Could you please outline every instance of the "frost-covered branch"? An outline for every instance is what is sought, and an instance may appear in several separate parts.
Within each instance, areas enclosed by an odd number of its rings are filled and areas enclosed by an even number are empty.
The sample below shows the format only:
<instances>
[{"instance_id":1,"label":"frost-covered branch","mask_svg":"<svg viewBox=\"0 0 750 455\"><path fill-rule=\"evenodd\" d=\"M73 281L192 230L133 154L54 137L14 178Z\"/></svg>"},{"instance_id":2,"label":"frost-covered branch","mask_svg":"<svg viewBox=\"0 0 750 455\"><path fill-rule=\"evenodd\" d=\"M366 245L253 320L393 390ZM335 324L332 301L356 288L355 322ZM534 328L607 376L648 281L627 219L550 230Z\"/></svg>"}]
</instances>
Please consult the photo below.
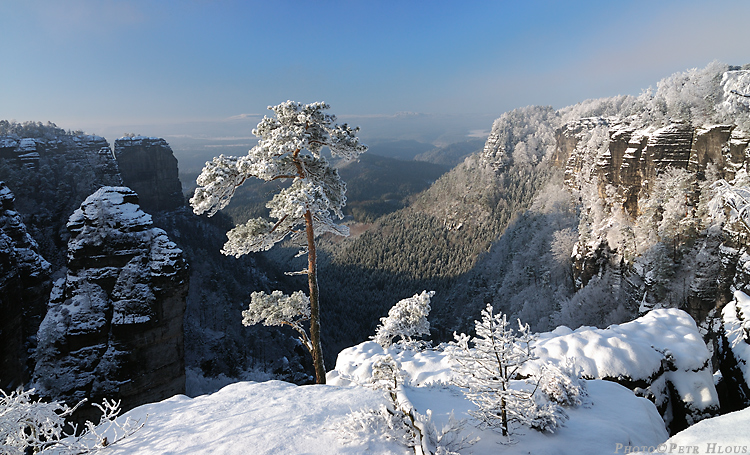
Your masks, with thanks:
<instances>
[{"instance_id":1,"label":"frost-covered branch","mask_svg":"<svg viewBox=\"0 0 750 455\"><path fill-rule=\"evenodd\" d=\"M750 232L750 188L744 186L739 187L729 184L725 179L720 179L710 186L716 191L717 197L720 197L726 207L730 207L730 222L741 222L746 229ZM710 207L712 216L717 217L723 217L722 206L718 204L714 200Z\"/></svg>"},{"instance_id":2,"label":"frost-covered branch","mask_svg":"<svg viewBox=\"0 0 750 455\"><path fill-rule=\"evenodd\" d=\"M269 295L264 292L252 292L251 297L251 302L248 309L242 312L243 320L243 325L248 326L260 323L266 326L279 326L286 325L297 331L300 335L300 340L308 350L312 350L310 339L302 323L310 319L310 300L302 291L296 291L290 296L284 294L280 291L276 290Z\"/></svg>"},{"instance_id":3,"label":"frost-covered branch","mask_svg":"<svg viewBox=\"0 0 750 455\"><path fill-rule=\"evenodd\" d=\"M0 389L0 453L12 455L24 455L29 452L42 454L53 453L60 455L67 455L93 453L118 442L131 435L144 426L146 422L134 421L129 418L122 422L115 421L120 412L120 402L103 400L102 405L94 404L102 413L98 424L87 421L82 432L78 432L75 425L70 433L66 429L66 420L83 402L72 408L64 404L55 401L48 403L33 399L34 389L24 391L20 389L9 394Z\"/></svg>"}]
</instances>

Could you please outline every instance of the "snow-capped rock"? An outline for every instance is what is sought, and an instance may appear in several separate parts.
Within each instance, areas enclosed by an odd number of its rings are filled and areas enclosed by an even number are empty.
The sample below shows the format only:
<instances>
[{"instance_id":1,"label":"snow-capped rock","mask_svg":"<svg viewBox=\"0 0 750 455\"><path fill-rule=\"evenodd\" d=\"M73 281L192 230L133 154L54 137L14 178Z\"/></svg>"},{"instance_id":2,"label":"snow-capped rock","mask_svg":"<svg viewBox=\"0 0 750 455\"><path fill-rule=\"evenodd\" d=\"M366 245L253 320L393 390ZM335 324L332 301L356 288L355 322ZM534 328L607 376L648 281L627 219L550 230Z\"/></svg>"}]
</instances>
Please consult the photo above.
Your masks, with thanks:
<instances>
[{"instance_id":1,"label":"snow-capped rock","mask_svg":"<svg viewBox=\"0 0 750 455\"><path fill-rule=\"evenodd\" d=\"M750 409L745 409L704 420L676 434L662 444L658 446L657 453L688 453L697 455L712 454L734 454L750 452L750 434L740 429L747 428L750 423Z\"/></svg>"},{"instance_id":2,"label":"snow-capped rock","mask_svg":"<svg viewBox=\"0 0 750 455\"><path fill-rule=\"evenodd\" d=\"M733 300L727 303L722 310L721 326L719 330L718 346L719 350L719 367L721 374L722 406L731 411L742 409L750 405L750 367L748 363L750 359L750 296L741 291L735 291Z\"/></svg>"},{"instance_id":3,"label":"snow-capped rock","mask_svg":"<svg viewBox=\"0 0 750 455\"><path fill-rule=\"evenodd\" d=\"M712 375L711 356L693 319L685 311L674 309L658 309L630 322L602 329L582 327L574 331L563 326L551 332L540 334L535 346L535 352L539 359L532 362L525 369L526 374L539 369L546 362L557 363L569 357L580 368L583 377L589 379L604 379L620 383L655 403L672 434L703 419L718 414L719 402Z\"/></svg>"}]
</instances>

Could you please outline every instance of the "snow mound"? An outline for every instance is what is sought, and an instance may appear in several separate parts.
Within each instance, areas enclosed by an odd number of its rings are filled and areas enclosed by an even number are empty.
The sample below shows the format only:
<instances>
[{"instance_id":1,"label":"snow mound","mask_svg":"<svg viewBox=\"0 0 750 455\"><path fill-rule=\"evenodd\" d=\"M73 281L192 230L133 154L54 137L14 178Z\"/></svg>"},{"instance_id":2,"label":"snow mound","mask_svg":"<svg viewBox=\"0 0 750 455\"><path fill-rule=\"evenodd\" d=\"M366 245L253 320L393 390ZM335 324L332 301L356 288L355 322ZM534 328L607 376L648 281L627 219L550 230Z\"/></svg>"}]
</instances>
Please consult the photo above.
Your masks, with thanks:
<instances>
[{"instance_id":1,"label":"snow mound","mask_svg":"<svg viewBox=\"0 0 750 455\"><path fill-rule=\"evenodd\" d=\"M750 452L750 433L739 430L750 426L750 408L704 420L689 428L678 433L665 442L661 447L664 449L662 453L716 454L745 453Z\"/></svg>"},{"instance_id":2,"label":"snow mound","mask_svg":"<svg viewBox=\"0 0 750 455\"><path fill-rule=\"evenodd\" d=\"M557 363L566 358L572 359L581 370L584 378L606 379L620 383L655 402L668 425L673 428L690 425L702 419L717 414L719 404L710 364L710 354L693 320L686 312L676 309L658 309L630 322L603 329L582 327L574 331L566 327L559 327L551 332L540 334L534 350L539 359L525 368L526 375L538 369L546 362ZM669 399L672 392L682 400L676 401ZM685 422L675 421L683 415Z\"/></svg>"},{"instance_id":3,"label":"snow mound","mask_svg":"<svg viewBox=\"0 0 750 455\"><path fill-rule=\"evenodd\" d=\"M440 350L423 350L401 349L399 343L385 349L375 341L368 341L343 350L338 355L335 369L327 373L327 383L334 385L349 385L366 383L372 374L372 366L381 357L390 355L401 364L402 371L406 374L403 383L416 387L437 384L447 384L453 379L452 362L447 354Z\"/></svg>"}]
</instances>

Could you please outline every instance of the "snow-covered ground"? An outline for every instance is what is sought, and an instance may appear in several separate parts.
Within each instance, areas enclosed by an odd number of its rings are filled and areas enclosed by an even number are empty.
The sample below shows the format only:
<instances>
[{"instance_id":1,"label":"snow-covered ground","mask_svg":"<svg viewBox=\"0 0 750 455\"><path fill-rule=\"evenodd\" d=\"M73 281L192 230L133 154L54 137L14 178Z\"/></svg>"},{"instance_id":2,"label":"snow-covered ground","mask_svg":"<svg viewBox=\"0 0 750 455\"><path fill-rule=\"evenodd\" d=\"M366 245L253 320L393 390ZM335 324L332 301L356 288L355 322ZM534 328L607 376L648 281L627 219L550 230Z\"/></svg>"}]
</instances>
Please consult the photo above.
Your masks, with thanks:
<instances>
[{"instance_id":1,"label":"snow-covered ground","mask_svg":"<svg viewBox=\"0 0 750 455\"><path fill-rule=\"evenodd\" d=\"M203 454L207 453L234 454L414 454L413 450L393 441L385 441L375 434L357 443L344 445L340 440L339 426L351 410L374 409L386 404L384 393L357 386L299 386L279 381L260 382L241 382L229 385L214 394L191 398L180 396L136 408L125 415L146 422L142 429L107 450L111 454ZM469 427L472 434L482 439L466 451L476 454L587 454L596 455L615 453L617 445L657 445L668 438L654 405L647 400L636 397L626 388L607 381L589 381L590 405L570 410L568 423L555 434L544 434L528 429L516 436L517 442L510 445L503 444L504 438L496 432ZM408 397L419 411L433 410L433 420L445 423L451 410L460 418L467 417L466 412L471 405L460 392L449 387L406 387Z\"/></svg>"},{"instance_id":2,"label":"snow-covered ground","mask_svg":"<svg viewBox=\"0 0 750 455\"><path fill-rule=\"evenodd\" d=\"M743 410L704 420L673 436L662 445L663 453L704 454L731 454L750 453L750 433L746 431L750 424L750 407Z\"/></svg>"},{"instance_id":3,"label":"snow-covered ground","mask_svg":"<svg viewBox=\"0 0 750 455\"><path fill-rule=\"evenodd\" d=\"M146 421L145 427L107 450L112 454L188 454L211 453L236 454L412 454L413 450L397 442L384 440L380 434L366 434L354 443L343 444L340 428L351 411L379 408L388 404L385 393L355 384L369 377L372 360L389 353L398 359L409 379L403 390L416 410L422 413L432 410L432 418L439 428L447 422L452 411L458 419L469 418L466 433L481 440L461 453L486 454L600 454L616 453L617 448L632 445L657 446L669 437L654 405L646 399L637 397L628 389L612 382L596 380L588 381L589 401L581 407L568 409L569 421L553 435L524 428L514 435L515 443L509 444L498 432L474 427L467 411L473 407L459 389L444 382L450 378L450 361L443 351L416 352L392 347L386 352L377 343L367 342L341 352L337 365L341 368L328 373L329 385L299 386L279 381L234 383L215 393L194 398L177 396L161 402L145 405L128 412L125 416Z\"/></svg>"},{"instance_id":4,"label":"snow-covered ground","mask_svg":"<svg viewBox=\"0 0 750 455\"><path fill-rule=\"evenodd\" d=\"M355 438L344 438L342 428L353 411L380 409L391 404L384 391L366 387L377 360L390 356L398 362L404 375L403 392L407 401L421 414L429 414L439 430L448 423L450 415L467 420L464 435L480 439L472 446L461 450L460 454L560 454L593 455L641 452L672 453L720 453L718 447L750 447L750 436L736 429L750 424L750 413L744 411L702 421L670 439L654 403L611 381L594 379L585 381L589 393L581 406L564 408L569 419L554 433L542 433L530 428L516 427L511 444L497 431L478 427L468 411L475 407L452 382L455 375L449 345L427 350L407 349L399 344L385 348L372 340L346 349L339 354L335 370L328 373L328 385L299 386L279 381L256 382L248 381L231 384L212 394L195 397L178 396L132 410L124 415L146 422L142 429L107 449L112 454L310 454L413 454L414 450L393 439L388 440L378 431L360 431ZM694 393L693 403L713 402L715 391L703 381L705 346L695 335L695 324L679 310L658 310L633 322L603 330L586 328L575 331L564 328L541 335L536 347L540 356L552 362L557 357L574 357L586 374L612 378L626 374L634 380L654 374L674 375L668 379L683 396Z\"/></svg>"}]
</instances>

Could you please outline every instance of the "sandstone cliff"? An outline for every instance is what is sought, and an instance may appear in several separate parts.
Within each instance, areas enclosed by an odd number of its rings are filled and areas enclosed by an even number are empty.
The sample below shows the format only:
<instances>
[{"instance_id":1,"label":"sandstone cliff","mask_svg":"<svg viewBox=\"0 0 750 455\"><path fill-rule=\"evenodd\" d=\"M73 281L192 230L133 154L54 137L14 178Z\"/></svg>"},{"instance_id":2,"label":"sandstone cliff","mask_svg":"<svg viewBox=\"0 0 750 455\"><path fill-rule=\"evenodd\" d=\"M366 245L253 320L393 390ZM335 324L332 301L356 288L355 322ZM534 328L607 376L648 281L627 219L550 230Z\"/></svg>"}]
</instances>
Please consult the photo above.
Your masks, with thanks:
<instances>
[{"instance_id":1,"label":"sandstone cliff","mask_svg":"<svg viewBox=\"0 0 750 455\"><path fill-rule=\"evenodd\" d=\"M17 135L0 136L0 178L12 188L16 197L16 207L33 238L38 242L40 252L52 265L53 271L65 265L65 252L69 234L65 227L65 221L86 197L102 186L121 185L122 181L114 156L106 140L100 136L63 134L56 130L47 134L37 130L38 137L21 137Z\"/></svg>"},{"instance_id":2,"label":"sandstone cliff","mask_svg":"<svg viewBox=\"0 0 750 455\"><path fill-rule=\"evenodd\" d=\"M139 194L141 207L149 213L176 209L185 205L180 182L178 176L178 163L168 143L163 139L137 136L120 138L115 141L114 150L124 184L131 188Z\"/></svg>"},{"instance_id":3,"label":"sandstone cliff","mask_svg":"<svg viewBox=\"0 0 750 455\"><path fill-rule=\"evenodd\" d=\"M33 367L33 359L28 355L36 349L36 333L46 310L46 303L51 284L50 275L50 264L38 254L37 245L28 233L15 207L13 194L4 182L0 182L0 347L0 389L11 390L27 382Z\"/></svg>"},{"instance_id":4,"label":"sandstone cliff","mask_svg":"<svg viewBox=\"0 0 750 455\"><path fill-rule=\"evenodd\" d=\"M188 287L188 270L181 251L167 236L163 230L153 227L151 217L139 208L137 194L126 187L103 187L87 198L70 217L67 227L71 235L68 245L68 269L65 277L56 281L50 299L49 310L40 328L34 384L43 396L75 402L85 397L97 401L104 397L122 399L125 410L146 402L160 400L184 391L185 383L184 369L183 318Z\"/></svg>"}]
</instances>

